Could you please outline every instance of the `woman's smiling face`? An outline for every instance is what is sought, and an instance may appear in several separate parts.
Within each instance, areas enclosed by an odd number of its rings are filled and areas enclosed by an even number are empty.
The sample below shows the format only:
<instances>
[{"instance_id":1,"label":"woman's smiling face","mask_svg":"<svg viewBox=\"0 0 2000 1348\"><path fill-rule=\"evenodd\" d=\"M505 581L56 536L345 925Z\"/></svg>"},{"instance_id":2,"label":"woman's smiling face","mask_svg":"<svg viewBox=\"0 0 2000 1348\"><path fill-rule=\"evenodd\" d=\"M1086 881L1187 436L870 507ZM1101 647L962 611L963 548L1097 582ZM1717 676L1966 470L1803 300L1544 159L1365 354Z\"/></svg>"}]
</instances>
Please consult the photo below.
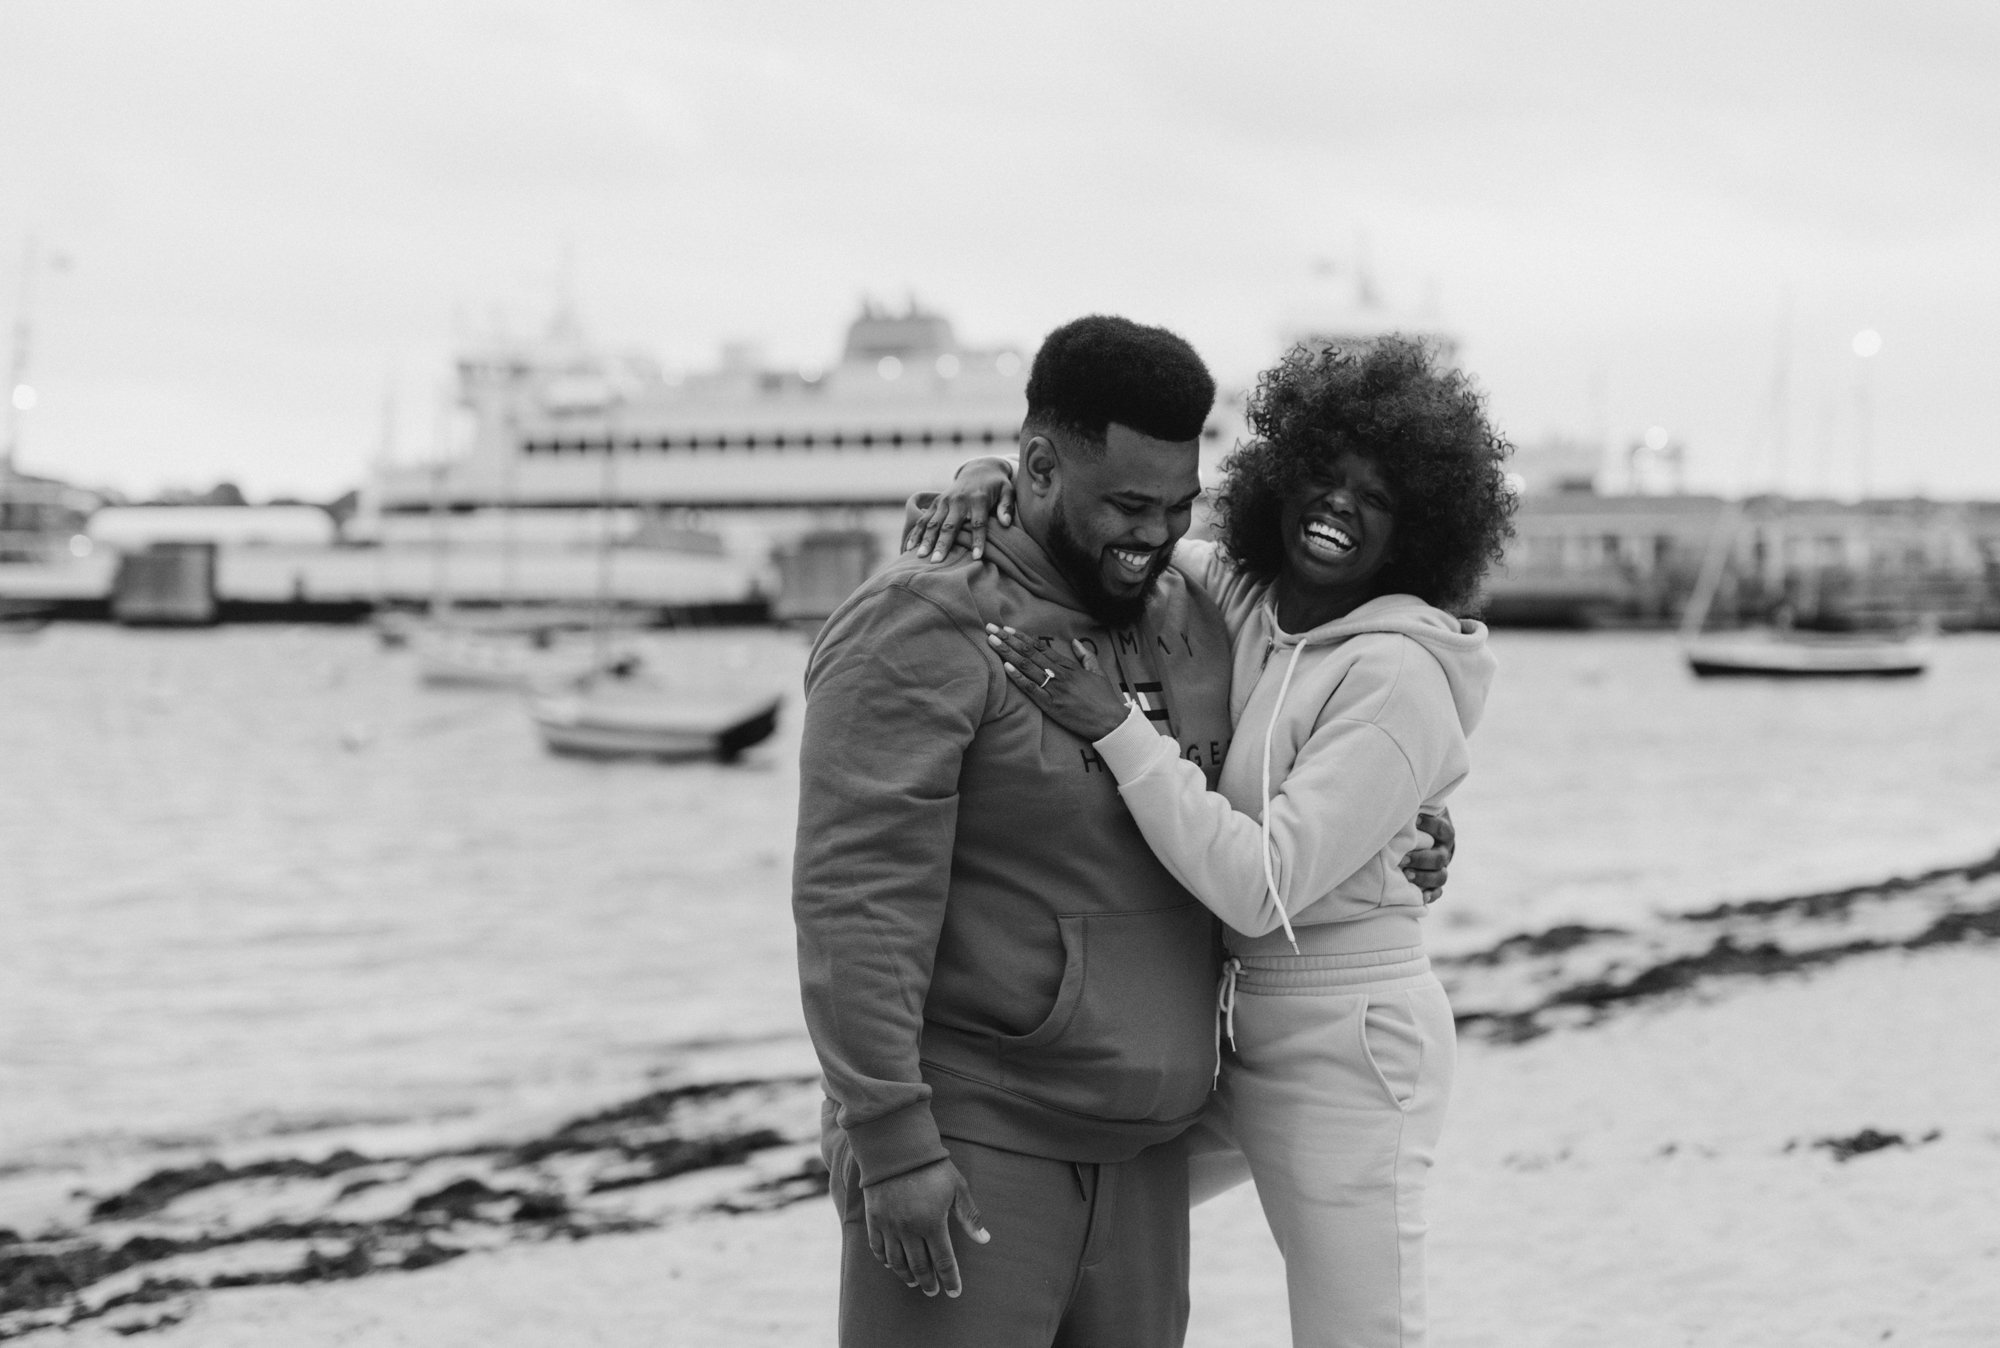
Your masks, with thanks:
<instances>
[{"instance_id":1,"label":"woman's smiling face","mask_svg":"<svg viewBox=\"0 0 2000 1348\"><path fill-rule=\"evenodd\" d=\"M1328 592L1369 592L1376 577L1388 561L1395 528L1395 500L1374 462L1352 451L1342 451L1318 467L1285 501L1280 517L1288 579L1302 590Z\"/></svg>"}]
</instances>

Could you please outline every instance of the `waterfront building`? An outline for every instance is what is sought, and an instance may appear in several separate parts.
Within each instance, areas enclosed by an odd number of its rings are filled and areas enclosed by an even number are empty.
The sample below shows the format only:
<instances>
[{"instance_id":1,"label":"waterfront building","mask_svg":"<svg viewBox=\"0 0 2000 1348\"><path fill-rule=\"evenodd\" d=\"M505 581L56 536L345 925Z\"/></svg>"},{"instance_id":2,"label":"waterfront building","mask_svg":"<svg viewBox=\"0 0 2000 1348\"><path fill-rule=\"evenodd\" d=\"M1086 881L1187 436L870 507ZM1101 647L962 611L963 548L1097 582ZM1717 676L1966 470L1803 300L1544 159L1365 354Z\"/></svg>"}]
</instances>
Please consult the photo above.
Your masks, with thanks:
<instances>
[{"instance_id":1,"label":"waterfront building","mask_svg":"<svg viewBox=\"0 0 2000 1348\"><path fill-rule=\"evenodd\" d=\"M1778 621L1819 628L1886 628L1931 622L1946 627L1991 626L2000 621L2000 507L1975 503L1883 499L1852 503L1762 496L1738 503L1707 495L1602 495L1591 492L1524 493L1506 559L1489 580L1486 611L1495 622L1584 626L1617 622L1664 623L1678 619L1711 548L1723 549L1725 567L1713 610L1716 620Z\"/></svg>"},{"instance_id":2,"label":"waterfront building","mask_svg":"<svg viewBox=\"0 0 2000 1348\"><path fill-rule=\"evenodd\" d=\"M65 554L74 546L79 546L87 518L104 502L100 494L51 478L22 474L0 461L0 563L40 564Z\"/></svg>"}]
</instances>

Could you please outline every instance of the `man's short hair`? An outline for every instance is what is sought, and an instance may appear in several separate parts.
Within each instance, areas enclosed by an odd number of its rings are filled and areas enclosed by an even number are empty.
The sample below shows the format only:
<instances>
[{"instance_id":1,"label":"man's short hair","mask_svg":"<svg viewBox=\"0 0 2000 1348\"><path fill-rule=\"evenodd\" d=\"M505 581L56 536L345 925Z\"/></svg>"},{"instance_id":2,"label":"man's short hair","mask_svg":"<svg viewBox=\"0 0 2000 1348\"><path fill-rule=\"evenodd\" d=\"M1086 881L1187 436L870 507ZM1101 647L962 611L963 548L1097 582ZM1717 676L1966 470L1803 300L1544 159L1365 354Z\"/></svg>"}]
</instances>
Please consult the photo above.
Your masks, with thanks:
<instances>
[{"instance_id":1,"label":"man's short hair","mask_svg":"<svg viewBox=\"0 0 2000 1348\"><path fill-rule=\"evenodd\" d=\"M1027 386L1028 414L1023 428L1032 433L1066 431L1097 447L1105 443L1109 424L1116 422L1153 439L1172 441L1198 440L1213 405L1216 385L1193 346L1167 329L1142 325L1120 317L1091 315L1063 324L1048 334L1035 357Z\"/></svg>"}]
</instances>

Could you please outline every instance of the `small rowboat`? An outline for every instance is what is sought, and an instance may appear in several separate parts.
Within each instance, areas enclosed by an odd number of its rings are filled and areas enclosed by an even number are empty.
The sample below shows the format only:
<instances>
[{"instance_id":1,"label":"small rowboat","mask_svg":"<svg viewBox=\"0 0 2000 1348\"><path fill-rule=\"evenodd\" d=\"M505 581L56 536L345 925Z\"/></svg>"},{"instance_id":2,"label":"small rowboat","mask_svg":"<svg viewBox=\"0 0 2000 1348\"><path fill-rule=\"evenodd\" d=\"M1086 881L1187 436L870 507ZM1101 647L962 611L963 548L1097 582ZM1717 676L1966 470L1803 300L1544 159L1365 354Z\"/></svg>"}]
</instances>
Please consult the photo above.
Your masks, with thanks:
<instances>
[{"instance_id":1,"label":"small rowboat","mask_svg":"<svg viewBox=\"0 0 2000 1348\"><path fill-rule=\"evenodd\" d=\"M522 691L571 683L605 669L632 663L631 653L602 652L586 648L541 645L527 639L501 637L444 629L418 632L415 642L420 678L425 686L447 688L477 688Z\"/></svg>"},{"instance_id":2,"label":"small rowboat","mask_svg":"<svg viewBox=\"0 0 2000 1348\"><path fill-rule=\"evenodd\" d=\"M1931 657L1928 643L1914 638L1889 635L1807 633L1787 630L1755 629L1705 634L1687 639L1683 647L1695 675L1706 677L1733 676L1789 678L1908 677L1924 673Z\"/></svg>"},{"instance_id":3,"label":"small rowboat","mask_svg":"<svg viewBox=\"0 0 2000 1348\"><path fill-rule=\"evenodd\" d=\"M573 690L530 697L529 713L551 752L580 756L733 761L745 750L773 735L781 698L769 695L749 697L681 692L644 679L592 679Z\"/></svg>"}]
</instances>

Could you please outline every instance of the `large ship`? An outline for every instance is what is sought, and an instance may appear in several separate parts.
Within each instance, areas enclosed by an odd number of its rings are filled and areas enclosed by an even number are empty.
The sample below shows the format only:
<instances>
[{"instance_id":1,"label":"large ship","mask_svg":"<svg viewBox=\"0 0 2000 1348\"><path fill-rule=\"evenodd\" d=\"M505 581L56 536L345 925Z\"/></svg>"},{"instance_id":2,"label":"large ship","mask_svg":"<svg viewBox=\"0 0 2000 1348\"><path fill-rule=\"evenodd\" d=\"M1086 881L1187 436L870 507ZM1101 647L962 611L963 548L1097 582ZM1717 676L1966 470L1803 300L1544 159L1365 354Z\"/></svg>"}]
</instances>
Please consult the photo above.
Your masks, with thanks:
<instances>
[{"instance_id":1,"label":"large ship","mask_svg":"<svg viewBox=\"0 0 2000 1348\"><path fill-rule=\"evenodd\" d=\"M426 537L440 516L459 534L491 533L503 516L519 537L594 531L609 511L618 538L705 533L723 537L734 552L784 545L825 530L863 531L890 542L910 492L948 479L959 463L981 453L1012 454L1024 412L1028 357L1015 347L965 345L948 319L913 302L898 311L869 302L849 325L837 360L824 367L773 368L742 348L727 348L714 369L674 377L643 356L607 354L582 340L573 323L559 321L538 341L494 341L463 353L457 364L457 399L470 425L459 453L430 464L393 466L379 472L367 503L385 540ZM1220 457L1227 415L1206 428L1208 457Z\"/></svg>"}]
</instances>

